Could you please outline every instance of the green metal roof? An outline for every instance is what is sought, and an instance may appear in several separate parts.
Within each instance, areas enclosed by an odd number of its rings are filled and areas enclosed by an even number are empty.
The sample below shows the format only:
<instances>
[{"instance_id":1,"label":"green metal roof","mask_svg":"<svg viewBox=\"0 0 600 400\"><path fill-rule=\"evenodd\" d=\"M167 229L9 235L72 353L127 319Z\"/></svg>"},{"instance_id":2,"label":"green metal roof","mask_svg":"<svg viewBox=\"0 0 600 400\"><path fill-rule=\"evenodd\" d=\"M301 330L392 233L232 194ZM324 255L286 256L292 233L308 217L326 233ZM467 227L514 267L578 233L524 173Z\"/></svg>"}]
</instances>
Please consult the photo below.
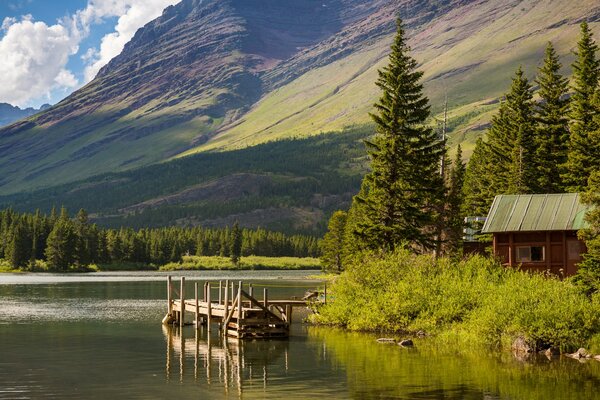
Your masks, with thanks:
<instances>
[{"instance_id":1,"label":"green metal roof","mask_svg":"<svg viewBox=\"0 0 600 400\"><path fill-rule=\"evenodd\" d=\"M484 233L527 231L553 231L578 230L587 227L584 217L588 208L581 203L579 193L567 193L565 194L504 195L496 196L490 210L482 231Z\"/></svg>"}]
</instances>

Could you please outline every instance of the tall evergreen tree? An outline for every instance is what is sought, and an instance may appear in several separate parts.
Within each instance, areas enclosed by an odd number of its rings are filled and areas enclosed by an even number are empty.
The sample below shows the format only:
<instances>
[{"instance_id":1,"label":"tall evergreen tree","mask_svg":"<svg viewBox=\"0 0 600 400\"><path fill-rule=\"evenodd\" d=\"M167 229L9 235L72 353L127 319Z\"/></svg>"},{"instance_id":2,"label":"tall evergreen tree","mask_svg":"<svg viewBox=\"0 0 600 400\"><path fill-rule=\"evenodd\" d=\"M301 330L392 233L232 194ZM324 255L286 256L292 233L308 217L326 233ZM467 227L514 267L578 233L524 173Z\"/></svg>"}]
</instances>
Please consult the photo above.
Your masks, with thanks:
<instances>
[{"instance_id":1,"label":"tall evergreen tree","mask_svg":"<svg viewBox=\"0 0 600 400\"><path fill-rule=\"evenodd\" d=\"M448 190L446 204L445 241L445 245L446 253L455 253L460 249L462 240L464 224L464 219L465 215L463 214L464 206L463 207L464 199L463 189L466 172L466 167L462 157L462 148L458 144L456 155L449 175Z\"/></svg>"},{"instance_id":2,"label":"tall evergreen tree","mask_svg":"<svg viewBox=\"0 0 600 400\"><path fill-rule=\"evenodd\" d=\"M585 240L588 251L584 256L584 260L578 265L578 270L574 281L588 294L592 294L600 291L600 165L598 169L591 173L588 184L588 191L583 195L582 200L591 207L590 211L586 214L586 219L589 224L589 228L579 232L579 236Z\"/></svg>"},{"instance_id":3,"label":"tall evergreen tree","mask_svg":"<svg viewBox=\"0 0 600 400\"><path fill-rule=\"evenodd\" d=\"M539 70L536 81L539 86L539 94L541 101L536 109L537 124L536 142L537 146L536 155L536 162L538 170L538 179L537 184L539 192L548 193L563 193L566 188L562 178L565 174L564 166L567 160L569 135L568 122L569 100L566 95L568 91L568 79L560 75L561 63L550 41L546 49L544 63Z\"/></svg>"},{"instance_id":4,"label":"tall evergreen tree","mask_svg":"<svg viewBox=\"0 0 600 400\"><path fill-rule=\"evenodd\" d=\"M432 234L436 220L435 211L443 199L443 180L439 173L439 162L445 150L445 145L430 127L424 126L429 114L428 100L422 93L423 87L420 81L423 73L417 70L417 63L410 55L401 21L398 18L396 35L389 60L389 65L380 70L376 84L382 91L382 96L375 105L375 111L371 116L376 125L377 134L373 140L367 142L371 159L371 172L364 177L360 194L355 197L353 202L360 219L353 233L364 247L391 250L404 242L410 242L420 249L433 248Z\"/></svg>"},{"instance_id":5,"label":"tall evergreen tree","mask_svg":"<svg viewBox=\"0 0 600 400\"><path fill-rule=\"evenodd\" d=\"M490 206L496 194L493 183L494 179L493 172L495 165L491 162L492 157L488 145L484 142L482 138L478 138L474 150L466 167L465 180L463 188L464 199L463 210L465 215L470 216L486 216Z\"/></svg>"},{"instance_id":6,"label":"tall evergreen tree","mask_svg":"<svg viewBox=\"0 0 600 400\"><path fill-rule=\"evenodd\" d=\"M334 212L328 223L328 231L321 242L321 260L324 270L333 271L339 273L343 271L343 264L345 244L345 233L347 218L348 214L344 211L339 210L339 211Z\"/></svg>"},{"instance_id":7,"label":"tall evergreen tree","mask_svg":"<svg viewBox=\"0 0 600 400\"><path fill-rule=\"evenodd\" d=\"M580 192L586 189L589 177L593 168L600 160L600 144L596 143L590 134L599 128L598 123L593 116L600 111L594 101L594 97L597 90L600 76L600 62L597 57L598 47L594 41L587 22L582 22L581 27L580 39L577 46L576 59L573 65L573 91L571 110L572 124L569 145L568 160L566 166L567 172L565 176L570 190Z\"/></svg>"},{"instance_id":8,"label":"tall evergreen tree","mask_svg":"<svg viewBox=\"0 0 600 400\"><path fill-rule=\"evenodd\" d=\"M50 233L47 240L47 246L45 252L45 254L49 267L61 270L66 270L76 262L76 253L77 237L73 225L70 220L61 217L56 222L53 229Z\"/></svg>"},{"instance_id":9,"label":"tall evergreen tree","mask_svg":"<svg viewBox=\"0 0 600 400\"><path fill-rule=\"evenodd\" d=\"M230 233L230 258L232 262L237 265L240 261L242 250L242 233L239 226L239 223L236 221L234 224Z\"/></svg>"},{"instance_id":10,"label":"tall evergreen tree","mask_svg":"<svg viewBox=\"0 0 600 400\"><path fill-rule=\"evenodd\" d=\"M511 162L509 166L509 172L507 193L534 193L537 189L537 178L538 174L535 159L536 148L535 137L535 130L533 110L534 104L532 99L533 95L531 85L525 76L522 69L518 68L510 91L507 95L507 99L506 103L510 111L508 115L509 127L508 137L512 139L514 145L511 154Z\"/></svg>"},{"instance_id":11,"label":"tall evergreen tree","mask_svg":"<svg viewBox=\"0 0 600 400\"><path fill-rule=\"evenodd\" d=\"M31 236L25 223L24 223L22 219L15 222L8 235L9 238L7 247L5 251L5 256L6 258L14 268L20 268L25 267L30 260L32 245Z\"/></svg>"}]
</instances>

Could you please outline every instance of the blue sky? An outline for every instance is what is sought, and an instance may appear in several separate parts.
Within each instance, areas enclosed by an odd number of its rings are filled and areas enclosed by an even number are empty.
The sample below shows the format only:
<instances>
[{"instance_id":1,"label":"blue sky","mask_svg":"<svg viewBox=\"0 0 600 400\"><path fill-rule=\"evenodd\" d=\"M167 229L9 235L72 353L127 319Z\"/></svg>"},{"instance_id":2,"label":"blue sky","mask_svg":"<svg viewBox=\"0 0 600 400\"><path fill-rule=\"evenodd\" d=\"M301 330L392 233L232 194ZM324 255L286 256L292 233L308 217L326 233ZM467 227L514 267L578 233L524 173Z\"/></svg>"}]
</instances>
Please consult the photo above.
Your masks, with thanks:
<instances>
[{"instance_id":1,"label":"blue sky","mask_svg":"<svg viewBox=\"0 0 600 400\"><path fill-rule=\"evenodd\" d=\"M0 0L0 101L23 107L32 106L37 107L45 103L54 104L92 79L100 68L121 52L124 45L140 27L159 16L164 8L180 0Z\"/></svg>"}]
</instances>

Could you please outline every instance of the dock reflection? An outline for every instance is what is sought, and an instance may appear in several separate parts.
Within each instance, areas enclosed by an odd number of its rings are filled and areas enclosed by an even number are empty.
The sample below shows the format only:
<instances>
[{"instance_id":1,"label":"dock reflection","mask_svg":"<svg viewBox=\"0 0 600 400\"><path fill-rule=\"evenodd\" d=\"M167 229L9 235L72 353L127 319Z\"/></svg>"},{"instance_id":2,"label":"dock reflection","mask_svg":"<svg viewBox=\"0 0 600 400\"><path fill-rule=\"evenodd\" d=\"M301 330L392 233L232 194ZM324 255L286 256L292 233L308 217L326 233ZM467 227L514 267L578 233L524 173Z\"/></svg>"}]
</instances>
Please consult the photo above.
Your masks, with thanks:
<instances>
[{"instance_id":1,"label":"dock reflection","mask_svg":"<svg viewBox=\"0 0 600 400\"><path fill-rule=\"evenodd\" d=\"M266 389L269 382L269 371L275 369L278 375L283 371L288 372L288 358L289 344L288 340L265 340L245 341L225 337L217 332L207 332L205 325L197 329L188 329L175 326L163 326L163 332L166 343L166 363L165 370L167 382L177 378L182 383L191 380L208 385L215 385L222 386L225 394L231 395L237 393L241 397L245 387L251 387L255 389L260 386Z\"/></svg>"}]
</instances>

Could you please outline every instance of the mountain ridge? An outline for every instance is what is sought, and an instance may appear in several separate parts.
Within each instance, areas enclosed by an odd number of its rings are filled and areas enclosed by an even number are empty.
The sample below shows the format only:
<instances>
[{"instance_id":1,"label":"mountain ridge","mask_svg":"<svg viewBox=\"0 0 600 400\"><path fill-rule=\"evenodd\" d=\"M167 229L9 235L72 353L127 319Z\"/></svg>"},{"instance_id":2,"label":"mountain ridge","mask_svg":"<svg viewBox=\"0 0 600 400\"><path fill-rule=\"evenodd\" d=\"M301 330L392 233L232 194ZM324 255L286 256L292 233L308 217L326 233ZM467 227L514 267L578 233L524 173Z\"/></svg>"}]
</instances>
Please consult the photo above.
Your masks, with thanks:
<instances>
[{"instance_id":1,"label":"mountain ridge","mask_svg":"<svg viewBox=\"0 0 600 400\"><path fill-rule=\"evenodd\" d=\"M103 198L100 188L128 201L96 203L89 209L101 221L142 221L132 214L149 212L162 222L191 221L194 209L205 216L219 204L214 198L186 197L195 186L208 184L200 169L197 179L185 179L172 167L187 156L221 152L236 158L238 150L276 141L303 138L325 132L339 132L335 140L352 146L352 156L335 153L327 171L305 166L305 172L282 174L285 162L256 179L261 198L249 197L222 199L233 215L250 215L253 209L286 209L301 219L310 214L324 216L337 206L342 207L356 187L330 194L322 184L335 182L328 173L344 178L344 169L336 166L349 164L353 183L364 170L356 135L344 133L359 127L362 137L368 136L369 111L380 93L374 83L379 69L386 64L398 11L403 17L412 51L424 73L423 80L435 115L448 97L450 143L461 143L467 155L476 139L483 134L517 66L522 64L532 79L548 40L553 41L568 74L581 20L588 20L593 31L600 35L600 6L593 0L569 4L556 0L455 0L451 1L381 0L366 3L356 0L289 0L287 12L279 0L187 0L166 9L162 16L140 29L121 54L106 65L92 82L45 112L0 129L0 194L24 194L0 198L6 205L17 204L36 189L69 187L68 191L80 191L82 201L89 196ZM151 186L152 172L171 170L178 185L171 185L163 178L164 191L142 191L144 196L128 197L125 183L105 178L106 174L142 174L145 186ZM70 194L43 189L30 194L57 206L64 202L75 205ZM245 171L224 168L210 177L226 188ZM299 203L289 199L294 179L312 194ZM336 200L326 206L315 199L331 196ZM164 199L183 199L177 210ZM332 150L330 145L310 147L311 151ZM155 216L162 212L178 216L168 220ZM227 215L219 215L213 221L231 220ZM33 201L24 203L36 208L43 203ZM281 157L281 153L266 153L263 157ZM276 151L267 145L260 151ZM303 149L304 142L291 140ZM221 166L230 162L218 157Z\"/></svg>"}]
</instances>

